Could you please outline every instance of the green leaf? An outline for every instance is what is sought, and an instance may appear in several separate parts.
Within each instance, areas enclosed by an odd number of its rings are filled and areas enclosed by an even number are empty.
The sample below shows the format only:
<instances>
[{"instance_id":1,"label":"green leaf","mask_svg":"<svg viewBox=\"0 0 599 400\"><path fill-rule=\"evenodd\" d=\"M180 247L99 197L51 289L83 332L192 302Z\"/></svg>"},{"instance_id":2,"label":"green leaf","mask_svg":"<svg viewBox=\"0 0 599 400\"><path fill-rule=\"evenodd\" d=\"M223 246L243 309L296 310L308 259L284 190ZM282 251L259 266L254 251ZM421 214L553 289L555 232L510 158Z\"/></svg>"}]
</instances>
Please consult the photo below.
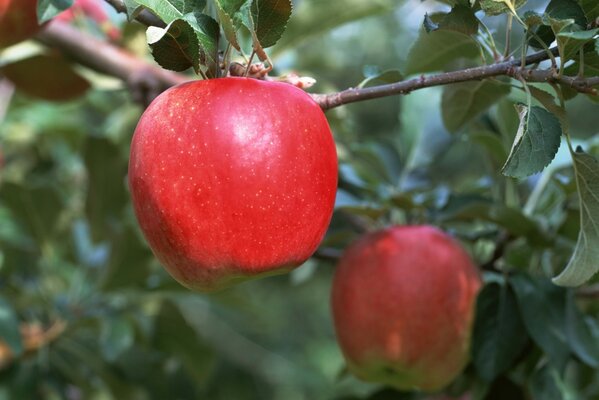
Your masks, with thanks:
<instances>
[{"instance_id":1,"label":"green leaf","mask_svg":"<svg viewBox=\"0 0 599 400\"><path fill-rule=\"evenodd\" d=\"M149 271L148 263L153 258L151 252L132 228L125 227L124 231L117 235L113 235L111 243L112 247L109 261L100 282L100 288L108 291L120 288L131 287L143 288L146 287Z\"/></svg>"},{"instance_id":2,"label":"green leaf","mask_svg":"<svg viewBox=\"0 0 599 400\"><path fill-rule=\"evenodd\" d=\"M590 21L594 20L599 17L599 3L595 0L579 0L580 5L583 10L588 21Z\"/></svg>"},{"instance_id":3,"label":"green leaf","mask_svg":"<svg viewBox=\"0 0 599 400\"><path fill-rule=\"evenodd\" d=\"M273 46L281 37L286 27L292 12L292 5L291 0L253 0L251 6L251 13L253 24L253 29L261 47L266 48Z\"/></svg>"},{"instance_id":4,"label":"green leaf","mask_svg":"<svg viewBox=\"0 0 599 400\"><path fill-rule=\"evenodd\" d=\"M37 16L39 24L45 23L73 5L74 0L39 0L37 8Z\"/></svg>"},{"instance_id":5,"label":"green leaf","mask_svg":"<svg viewBox=\"0 0 599 400\"><path fill-rule=\"evenodd\" d=\"M450 197L446 205L441 211L438 217L440 221L468 221L479 220L492 222L518 237L526 237L531 244L545 247L552 245L552 241L548 239L539 222L526 215L519 209L511 208L501 204L494 204L490 199L482 198L479 196L455 195Z\"/></svg>"},{"instance_id":6,"label":"green leaf","mask_svg":"<svg viewBox=\"0 0 599 400\"><path fill-rule=\"evenodd\" d=\"M479 23L479 19L475 16L474 11L471 7L460 5L453 7L451 11L440 19L437 27L442 30L450 30L462 33L468 35L474 35L478 33Z\"/></svg>"},{"instance_id":7,"label":"green leaf","mask_svg":"<svg viewBox=\"0 0 599 400\"><path fill-rule=\"evenodd\" d=\"M124 0L123 2L125 6L127 17L129 21L132 21L143 8L143 6L141 6L137 0Z\"/></svg>"},{"instance_id":8,"label":"green leaf","mask_svg":"<svg viewBox=\"0 0 599 400\"><path fill-rule=\"evenodd\" d=\"M174 305L171 301L164 301L156 318L153 336L153 344L155 348L164 352L170 355L175 355L182 360L188 371L193 377L199 381L205 380L213 365L213 353L211 349L203 343L203 341L185 316L185 306L188 302L180 298Z\"/></svg>"},{"instance_id":9,"label":"green leaf","mask_svg":"<svg viewBox=\"0 0 599 400\"><path fill-rule=\"evenodd\" d=\"M147 41L152 51L152 55L157 63L166 69L177 71L184 71L192 67L197 74L200 70L200 52L198 39L191 25L186 20L178 19L168 24L166 28L150 27L147 30Z\"/></svg>"},{"instance_id":10,"label":"green leaf","mask_svg":"<svg viewBox=\"0 0 599 400\"><path fill-rule=\"evenodd\" d=\"M485 286L478 296L475 321L472 340L473 356L473 361L480 377L486 381L491 382L504 372L508 370L523 349L526 344L528 337L519 312L517 302L513 292L507 284L492 283Z\"/></svg>"},{"instance_id":11,"label":"green leaf","mask_svg":"<svg viewBox=\"0 0 599 400\"><path fill-rule=\"evenodd\" d=\"M237 36L237 32L243 24L242 21L243 19L241 14L248 6L251 0L215 0L214 4L216 5L219 21L223 29L226 38L233 47L239 51L241 50Z\"/></svg>"},{"instance_id":12,"label":"green leaf","mask_svg":"<svg viewBox=\"0 0 599 400\"><path fill-rule=\"evenodd\" d=\"M507 176L518 178L523 178L533 174L539 172L551 162L555 156L559 148L561 141L561 126L558 119L552 114L540 107L533 105L530 109L523 105L517 105L520 120L520 124L509 156L505 164L502 169L502 173Z\"/></svg>"},{"instance_id":13,"label":"green leaf","mask_svg":"<svg viewBox=\"0 0 599 400\"><path fill-rule=\"evenodd\" d=\"M103 355L109 361L114 361L124 352L132 346L134 342L134 330L131 322L124 317L120 316L121 317L111 317L101 320L101 330L99 340Z\"/></svg>"},{"instance_id":14,"label":"green leaf","mask_svg":"<svg viewBox=\"0 0 599 400\"><path fill-rule=\"evenodd\" d=\"M504 0L480 0L479 3L482 9L486 14L490 16L497 15L509 12L509 7L505 4ZM527 0L516 0L514 6L517 9L521 7L526 4Z\"/></svg>"},{"instance_id":15,"label":"green leaf","mask_svg":"<svg viewBox=\"0 0 599 400\"><path fill-rule=\"evenodd\" d=\"M599 271L599 164L595 158L578 148L575 152L571 153L573 160L580 205L580 230L577 243L572 257L566 267L557 277L552 279L555 284L563 286L578 286L586 282Z\"/></svg>"},{"instance_id":16,"label":"green leaf","mask_svg":"<svg viewBox=\"0 0 599 400\"><path fill-rule=\"evenodd\" d=\"M557 117L561 124L567 123L566 122L567 115L565 110L555 102L556 100L555 96L546 91L531 85L529 85L528 88L535 99L547 110L552 113Z\"/></svg>"},{"instance_id":17,"label":"green leaf","mask_svg":"<svg viewBox=\"0 0 599 400\"><path fill-rule=\"evenodd\" d=\"M135 0L138 4L147 8L159 17L167 24L169 24L174 21L183 18L184 14L199 12L205 8L206 0Z\"/></svg>"},{"instance_id":18,"label":"green leaf","mask_svg":"<svg viewBox=\"0 0 599 400\"><path fill-rule=\"evenodd\" d=\"M442 100L441 104L443 121L447 129L451 132L455 132L493 105L501 98L510 93L510 86L491 80L481 80L483 81L464 82L445 86L443 90Z\"/></svg>"},{"instance_id":19,"label":"green leaf","mask_svg":"<svg viewBox=\"0 0 599 400\"><path fill-rule=\"evenodd\" d=\"M90 223L92 237L97 240L111 237L115 225L122 217L124 206L128 197L125 181L127 170L127 160L120 152L119 147L107 139L90 136L86 140L83 150L83 155L88 177L88 181L85 205L86 214Z\"/></svg>"},{"instance_id":20,"label":"green leaf","mask_svg":"<svg viewBox=\"0 0 599 400\"><path fill-rule=\"evenodd\" d=\"M177 71L183 71L191 67L199 74L201 64L207 66L209 77L216 76L218 65L218 47L219 27L216 21L204 14L196 13L190 13L183 16L183 18L172 21L166 28L149 27L147 31L148 43L152 49L152 53L156 61L165 68Z\"/></svg>"},{"instance_id":21,"label":"green leaf","mask_svg":"<svg viewBox=\"0 0 599 400\"><path fill-rule=\"evenodd\" d=\"M564 400L557 383L558 372L554 369L546 365L541 368L536 370L531 377L528 386L532 396L532 400Z\"/></svg>"},{"instance_id":22,"label":"green leaf","mask_svg":"<svg viewBox=\"0 0 599 400\"><path fill-rule=\"evenodd\" d=\"M473 131L468 133L469 138L474 142L478 143L484 147L492 157L495 162L499 164L504 162L508 155L506 148L501 139L500 135L495 132L491 131L475 129Z\"/></svg>"},{"instance_id":23,"label":"green leaf","mask_svg":"<svg viewBox=\"0 0 599 400\"><path fill-rule=\"evenodd\" d=\"M3 183L0 192L0 198L11 210L14 216L30 234L40 242L44 242L50 240L53 236L55 227L62 209L63 204L57 192L53 187L46 185L37 185L32 187L28 187L11 183Z\"/></svg>"},{"instance_id":24,"label":"green leaf","mask_svg":"<svg viewBox=\"0 0 599 400\"><path fill-rule=\"evenodd\" d=\"M581 48L587 43L593 40L595 36L599 33L599 28L586 31L570 31L566 32L560 31L557 35L557 42L563 52L565 60L576 58Z\"/></svg>"},{"instance_id":25,"label":"green leaf","mask_svg":"<svg viewBox=\"0 0 599 400\"><path fill-rule=\"evenodd\" d=\"M574 291L568 291L566 315L567 319L566 328L568 341L574 354L587 365L593 368L599 368L599 347L596 339L593 335L591 328L587 322L584 315L577 305Z\"/></svg>"},{"instance_id":26,"label":"green leaf","mask_svg":"<svg viewBox=\"0 0 599 400\"><path fill-rule=\"evenodd\" d=\"M294 16L290 20L284 36L279 41L276 47L272 49L271 55L276 55L285 50L297 48L299 44L319 36L327 34L335 28L350 22L355 21L371 16L389 13L397 6L397 0L379 0L375 1L353 0L336 1L326 0L303 0L294 7Z\"/></svg>"},{"instance_id":27,"label":"green leaf","mask_svg":"<svg viewBox=\"0 0 599 400\"><path fill-rule=\"evenodd\" d=\"M19 356L23 350L18 320L15 311L11 305L4 297L0 296L0 339L8 345L15 356Z\"/></svg>"},{"instance_id":28,"label":"green leaf","mask_svg":"<svg viewBox=\"0 0 599 400\"><path fill-rule=\"evenodd\" d=\"M378 74L367 78L360 83L357 87L360 88L389 84L401 81L404 78L399 70L394 69L384 71Z\"/></svg>"},{"instance_id":29,"label":"green leaf","mask_svg":"<svg viewBox=\"0 0 599 400\"><path fill-rule=\"evenodd\" d=\"M439 30L429 33L421 31L418 38L412 46L408 54L406 66L406 74L411 74L425 72L430 72L442 70L448 63L464 58L476 58L480 54L478 46L475 40L471 37L462 33L453 31L443 31Z\"/></svg>"},{"instance_id":30,"label":"green leaf","mask_svg":"<svg viewBox=\"0 0 599 400\"><path fill-rule=\"evenodd\" d=\"M558 369L562 368L570 355L570 350L565 329L566 323L566 290L558 287L545 280L522 275L517 275L512 278L511 282L517 297L519 307L525 326L531 337L549 357Z\"/></svg>"},{"instance_id":31,"label":"green leaf","mask_svg":"<svg viewBox=\"0 0 599 400\"><path fill-rule=\"evenodd\" d=\"M585 29L587 22L584 12L576 0L552 0L547 6L543 18L543 25L538 28L536 32L537 35L548 47L555 38L555 34L560 32L566 26L575 24L578 25L578 29ZM531 37L529 44L537 48L544 48L539 42L537 38Z\"/></svg>"}]
</instances>

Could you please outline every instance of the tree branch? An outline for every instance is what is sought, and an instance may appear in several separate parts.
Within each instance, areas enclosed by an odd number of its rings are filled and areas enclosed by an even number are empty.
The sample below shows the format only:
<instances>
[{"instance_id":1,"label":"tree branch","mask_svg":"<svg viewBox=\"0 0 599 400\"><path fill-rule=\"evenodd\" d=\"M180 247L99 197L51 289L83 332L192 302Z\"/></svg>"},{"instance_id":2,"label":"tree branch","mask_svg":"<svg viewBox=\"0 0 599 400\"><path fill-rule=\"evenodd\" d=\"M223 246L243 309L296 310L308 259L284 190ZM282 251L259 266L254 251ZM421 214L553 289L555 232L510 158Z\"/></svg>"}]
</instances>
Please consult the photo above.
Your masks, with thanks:
<instances>
[{"instance_id":1,"label":"tree branch","mask_svg":"<svg viewBox=\"0 0 599 400\"><path fill-rule=\"evenodd\" d=\"M509 76L517 79L521 78L529 82L548 82L565 84L580 92L597 95L597 91L593 86L599 85L599 77L595 77L586 79L577 77L558 76L555 70L538 70L522 68L522 60L512 60L499 63L432 75L406 80L395 83L365 88L351 88L337 93L312 95L324 110L355 102L400 94L407 94L415 90L430 87L476 80L500 76ZM548 52L543 51L528 56L524 61L524 65L536 64L549 58ZM552 49L553 54L557 54L557 49Z\"/></svg>"},{"instance_id":2,"label":"tree branch","mask_svg":"<svg viewBox=\"0 0 599 400\"><path fill-rule=\"evenodd\" d=\"M170 87L191 80L187 76L163 69L158 66L145 61L122 49L79 30L68 24L60 21L54 21L49 24L38 34L37 38L40 42L60 50L64 55L80 64L102 73L122 79L130 88L134 99L146 105L159 94Z\"/></svg>"},{"instance_id":3,"label":"tree branch","mask_svg":"<svg viewBox=\"0 0 599 400\"><path fill-rule=\"evenodd\" d=\"M130 86L135 100L146 104L163 91L172 86L193 79L182 74L171 72L138 58L122 49L94 37L59 21L53 21L37 37L41 42L58 49L76 62L100 72L122 79ZM524 60L512 60L494 64L425 76L385 85L358 89L352 88L336 93L311 95L324 110L355 102L401 94L407 94L415 90L436 86L502 76L506 76L531 82L542 82L559 83L570 87L579 92L597 95L597 90L594 86L599 85L599 77L583 78L578 77L560 76L553 70L524 69L522 65L534 65L549 58L548 52L542 51L529 56ZM109 0L110 4L123 2L113 0ZM557 48L551 51L556 54Z\"/></svg>"}]
</instances>

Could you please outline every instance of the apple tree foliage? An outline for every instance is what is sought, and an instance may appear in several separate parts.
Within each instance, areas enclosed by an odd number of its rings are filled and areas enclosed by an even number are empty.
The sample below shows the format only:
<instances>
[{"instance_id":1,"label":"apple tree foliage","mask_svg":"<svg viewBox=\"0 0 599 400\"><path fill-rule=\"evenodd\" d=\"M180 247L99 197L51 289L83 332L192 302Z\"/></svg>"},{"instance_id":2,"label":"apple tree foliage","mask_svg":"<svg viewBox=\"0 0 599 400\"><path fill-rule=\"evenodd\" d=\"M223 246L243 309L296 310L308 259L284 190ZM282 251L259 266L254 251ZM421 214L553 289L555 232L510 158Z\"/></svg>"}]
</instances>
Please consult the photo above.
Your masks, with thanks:
<instances>
[{"instance_id":1,"label":"apple tree foliage","mask_svg":"<svg viewBox=\"0 0 599 400\"><path fill-rule=\"evenodd\" d=\"M400 392L377 385L363 383L346 373L333 333L329 303L331 278L337 254L366 231L393 224L433 223L464 243L484 275L485 285L479 295L472 337L471 364L443 393L460 399L599 399L599 312L597 283L599 267L599 108L596 93L580 93L567 85L531 82L505 77L467 81L337 108L326 113L337 141L340 179L333 222L317 256L292 273L250 282L216 294L202 295L184 289L165 273L143 240L133 216L126 181L129 142L142 109L131 101L127 88L118 80L63 61L49 62L57 53L28 42L0 52L0 75L15 83L0 82L0 142L2 157L0 180L0 399L433 399L442 396ZM599 77L599 3L595 0L443 0L437 1L283 0L123 0L129 19L149 10L165 23L147 28L111 15L124 28L122 46L142 57L152 58L164 68L209 78L221 75L218 50L264 62L280 74L293 70L317 78L316 92L334 92L350 87L370 87L418 76L491 64L501 58L509 40L508 56L520 57L525 52L548 51L555 60L555 74L590 79ZM27 68L47 71L46 64L60 71L47 76L66 78L58 90L19 76ZM45 22L72 5L72 0L39 0L38 19ZM81 28L102 37L98 26L79 20ZM68 91L78 98L57 103Z\"/></svg>"}]
</instances>

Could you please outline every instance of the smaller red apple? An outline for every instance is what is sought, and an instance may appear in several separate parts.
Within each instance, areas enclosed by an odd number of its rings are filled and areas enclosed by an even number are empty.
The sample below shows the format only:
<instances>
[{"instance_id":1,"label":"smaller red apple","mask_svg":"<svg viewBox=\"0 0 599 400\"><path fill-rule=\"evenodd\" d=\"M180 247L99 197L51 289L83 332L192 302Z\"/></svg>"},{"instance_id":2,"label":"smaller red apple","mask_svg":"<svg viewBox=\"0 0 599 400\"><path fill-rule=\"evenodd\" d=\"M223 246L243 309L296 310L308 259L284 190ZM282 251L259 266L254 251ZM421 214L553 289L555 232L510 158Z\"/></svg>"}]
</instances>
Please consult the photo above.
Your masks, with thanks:
<instances>
[{"instance_id":1,"label":"smaller red apple","mask_svg":"<svg viewBox=\"0 0 599 400\"><path fill-rule=\"evenodd\" d=\"M448 235L431 226L396 226L369 234L348 247L341 259L334 278L332 296L332 309L337 337L350 371L363 380L382 383L404 390L438 391L455 379L469 360L469 348L476 295L482 283L476 267L461 246Z\"/></svg>"}]
</instances>

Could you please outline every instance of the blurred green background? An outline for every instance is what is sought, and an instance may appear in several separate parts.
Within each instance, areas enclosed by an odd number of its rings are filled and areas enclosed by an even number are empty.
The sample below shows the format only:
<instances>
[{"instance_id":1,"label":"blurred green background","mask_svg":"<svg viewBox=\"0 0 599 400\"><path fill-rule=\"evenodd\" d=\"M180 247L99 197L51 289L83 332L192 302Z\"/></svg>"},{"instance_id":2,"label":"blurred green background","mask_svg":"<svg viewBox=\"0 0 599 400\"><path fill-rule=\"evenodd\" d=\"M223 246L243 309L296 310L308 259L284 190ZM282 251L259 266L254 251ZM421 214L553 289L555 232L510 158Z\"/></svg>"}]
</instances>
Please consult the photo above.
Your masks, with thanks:
<instances>
[{"instance_id":1,"label":"blurred green background","mask_svg":"<svg viewBox=\"0 0 599 400\"><path fill-rule=\"evenodd\" d=\"M0 349L0 399L278 399L282 400L364 398L382 389L344 374L344 362L334 338L329 307L329 292L334 263L314 258L290 274L246 283L216 294L195 294L178 285L157 263L140 234L132 212L126 181L129 142L143 108L133 103L123 84L87 72L94 87L78 100L63 103L48 103L2 88L0 103L10 101L6 115L0 119L0 144L3 155L0 189L0 335L13 350ZM442 125L439 88L342 107L327 114L339 147L340 183L335 216L322 247L341 250L364 230L396 223L436 223L461 238L479 263L490 258L492 241L499 230L525 224L520 213L462 210L467 202L485 196L496 204L521 205L539 176L519 186L498 175L517 125L516 111L505 100L457 134L449 134ZM297 0L290 27L272 53L278 73L293 71L318 79L312 92L332 92L356 85L366 77L390 68L402 69L410 44L415 40L425 11L448 10L442 3L392 0ZM577 235L577 206L571 171L560 155L553 166L560 170L561 185L549 180L554 202L547 195L537 213L546 219L530 220L530 230L511 246L507 256L513 265L537 266L550 275L565 265ZM598 132L597 106L585 99L573 99L573 134L581 142ZM124 43L137 52L145 50L143 28L128 24ZM538 232L548 227L563 234L563 241L546 243ZM488 25L500 30L505 18L488 18ZM581 381L590 384L598 375L587 371ZM29 351L35 340L47 341L47 345ZM395 392L386 398L405 398ZM550 260L542 266L536 257ZM29 342L18 339L24 334L30 338ZM598 306L586 310L595 315Z\"/></svg>"}]
</instances>

